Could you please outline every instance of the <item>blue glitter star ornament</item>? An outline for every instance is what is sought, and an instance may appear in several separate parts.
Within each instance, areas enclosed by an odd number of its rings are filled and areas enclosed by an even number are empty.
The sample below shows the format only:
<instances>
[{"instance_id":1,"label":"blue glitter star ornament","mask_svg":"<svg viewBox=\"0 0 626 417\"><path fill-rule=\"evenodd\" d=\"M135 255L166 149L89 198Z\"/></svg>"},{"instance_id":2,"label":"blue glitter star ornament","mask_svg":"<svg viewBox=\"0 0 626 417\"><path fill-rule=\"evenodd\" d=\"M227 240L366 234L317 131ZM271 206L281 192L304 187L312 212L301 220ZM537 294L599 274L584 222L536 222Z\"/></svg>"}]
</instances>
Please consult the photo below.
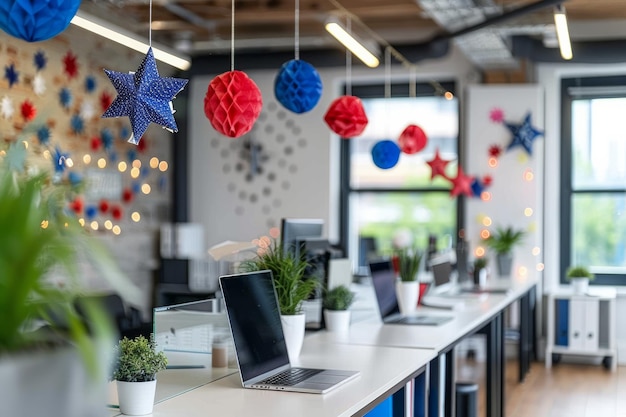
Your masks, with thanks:
<instances>
[{"instance_id":1,"label":"blue glitter star ornament","mask_svg":"<svg viewBox=\"0 0 626 417\"><path fill-rule=\"evenodd\" d=\"M371 151L372 156L374 164L379 168L384 169L389 169L394 167L398 163L401 151L398 145L394 141L388 140L382 140L375 144Z\"/></svg>"},{"instance_id":2,"label":"blue glitter star ornament","mask_svg":"<svg viewBox=\"0 0 626 417\"><path fill-rule=\"evenodd\" d=\"M152 49L151 47L136 73L123 73L104 69L107 76L119 94L102 116L102 118L128 116L132 127L133 134L128 141L137 145L151 122L158 124L174 132L178 131L170 101L187 85L188 80L159 76Z\"/></svg>"},{"instance_id":3,"label":"blue glitter star ornament","mask_svg":"<svg viewBox=\"0 0 626 417\"><path fill-rule=\"evenodd\" d=\"M307 112L313 109L320 99L322 92L322 82L319 74L315 68L307 62L299 59L294 59L284 63L276 76L274 86L275 97L284 107L293 112L299 114Z\"/></svg>"},{"instance_id":4,"label":"blue glitter star ornament","mask_svg":"<svg viewBox=\"0 0 626 417\"><path fill-rule=\"evenodd\" d=\"M543 131L538 130L531 125L531 113L528 113L525 117L523 122L519 124L515 124L504 122L506 126L513 135L513 139L507 148L507 151L517 146L523 147L529 155L532 155L532 145L534 140L538 137L544 135Z\"/></svg>"}]
</instances>

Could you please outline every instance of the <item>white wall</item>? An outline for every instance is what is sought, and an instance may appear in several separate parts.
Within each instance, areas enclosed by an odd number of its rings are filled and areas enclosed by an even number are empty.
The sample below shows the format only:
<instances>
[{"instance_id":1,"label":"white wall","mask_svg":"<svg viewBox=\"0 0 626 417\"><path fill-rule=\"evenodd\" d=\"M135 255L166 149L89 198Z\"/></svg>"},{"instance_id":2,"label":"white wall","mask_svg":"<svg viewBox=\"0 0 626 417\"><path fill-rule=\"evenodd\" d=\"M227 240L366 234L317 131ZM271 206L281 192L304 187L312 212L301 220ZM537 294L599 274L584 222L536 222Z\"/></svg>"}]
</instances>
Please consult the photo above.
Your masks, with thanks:
<instances>
[{"instance_id":1,"label":"white wall","mask_svg":"<svg viewBox=\"0 0 626 417\"><path fill-rule=\"evenodd\" d=\"M263 145L268 158L264 165L265 173L248 182L245 178L245 172L236 172L234 168L240 159L239 153L247 135L233 140L216 133L205 116L202 103L213 74L192 78L190 85L190 144L189 149L190 221L202 223L205 227L207 247L226 240L247 241L267 234L271 226L280 226L281 217L312 217L325 219L325 235L335 241L338 237L339 163L339 138L333 134L322 119L331 102L340 95L339 91L346 78L345 68L320 68L324 89L319 104L309 113L297 115L284 109L274 98L273 83L277 70L245 71L260 87L264 103L262 113L250 136ZM456 79L461 92L468 79L476 79L472 66L457 52L453 52L447 59L433 63L425 63L418 68L418 80L427 81L431 79ZM352 75L352 83L384 82L384 69L367 70L355 64ZM408 70L395 65L391 75L394 80L409 80ZM267 176L270 171L276 175L276 180L270 181ZM294 151L290 156L284 153L288 146ZM249 200L252 193L257 198L256 203ZM306 59L306 53L302 53L302 59ZM248 164L244 160L246 171Z\"/></svg>"}]
</instances>

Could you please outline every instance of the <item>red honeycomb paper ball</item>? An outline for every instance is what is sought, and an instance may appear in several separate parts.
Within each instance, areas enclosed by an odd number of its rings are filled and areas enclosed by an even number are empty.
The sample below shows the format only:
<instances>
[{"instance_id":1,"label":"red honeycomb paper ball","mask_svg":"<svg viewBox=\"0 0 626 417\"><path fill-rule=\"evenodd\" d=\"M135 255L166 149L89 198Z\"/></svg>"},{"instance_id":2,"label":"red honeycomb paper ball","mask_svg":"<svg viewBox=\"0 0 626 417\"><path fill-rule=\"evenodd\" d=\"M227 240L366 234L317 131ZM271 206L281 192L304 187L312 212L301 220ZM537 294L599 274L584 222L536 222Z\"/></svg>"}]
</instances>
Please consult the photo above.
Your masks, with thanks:
<instances>
[{"instance_id":1,"label":"red honeycomb paper ball","mask_svg":"<svg viewBox=\"0 0 626 417\"><path fill-rule=\"evenodd\" d=\"M204 101L204 112L214 129L228 137L235 138L240 137L251 130L262 109L262 98L261 93L254 81L241 71L229 71L215 77L209 84Z\"/></svg>"},{"instance_id":2,"label":"red honeycomb paper ball","mask_svg":"<svg viewBox=\"0 0 626 417\"><path fill-rule=\"evenodd\" d=\"M399 146L403 153L409 154L413 154L419 152L426 146L427 142L427 137L423 130L419 126L411 124L412 125L407 126L401 134L398 140Z\"/></svg>"},{"instance_id":3,"label":"red honeycomb paper ball","mask_svg":"<svg viewBox=\"0 0 626 417\"><path fill-rule=\"evenodd\" d=\"M344 138L348 138L360 135L364 130L368 123L368 119L366 115L361 101L358 97L352 96L341 96L332 102L324 117L325 121L332 131Z\"/></svg>"}]
</instances>

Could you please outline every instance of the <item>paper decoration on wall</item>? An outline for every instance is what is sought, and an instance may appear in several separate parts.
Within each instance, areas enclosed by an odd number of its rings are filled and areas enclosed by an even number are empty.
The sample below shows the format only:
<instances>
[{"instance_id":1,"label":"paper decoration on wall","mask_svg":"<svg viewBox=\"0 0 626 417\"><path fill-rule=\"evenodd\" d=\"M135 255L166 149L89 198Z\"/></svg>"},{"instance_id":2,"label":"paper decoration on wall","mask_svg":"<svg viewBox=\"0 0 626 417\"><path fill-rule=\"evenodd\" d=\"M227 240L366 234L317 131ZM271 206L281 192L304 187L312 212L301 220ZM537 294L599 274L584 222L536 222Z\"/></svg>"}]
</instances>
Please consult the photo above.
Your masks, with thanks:
<instances>
[{"instance_id":1,"label":"paper decoration on wall","mask_svg":"<svg viewBox=\"0 0 626 417\"><path fill-rule=\"evenodd\" d=\"M518 124L509 123L505 121L505 125L513 135L512 142L507 146L507 151L515 147L519 146L525 149L530 157L532 154L532 145L534 140L539 136L543 136L543 132L533 127L531 121L531 113L529 112L525 117L522 123Z\"/></svg>"},{"instance_id":2,"label":"paper decoration on wall","mask_svg":"<svg viewBox=\"0 0 626 417\"><path fill-rule=\"evenodd\" d=\"M33 62L37 71L38 72L42 70L46 67L47 63L47 58L45 54L42 50L39 50L39 51L35 53L33 58Z\"/></svg>"},{"instance_id":3,"label":"paper decoration on wall","mask_svg":"<svg viewBox=\"0 0 626 417\"><path fill-rule=\"evenodd\" d=\"M20 107L20 111L22 116L25 121L30 121L34 119L36 115L37 111L35 106L30 100L26 99L22 103Z\"/></svg>"},{"instance_id":4,"label":"paper decoration on wall","mask_svg":"<svg viewBox=\"0 0 626 417\"><path fill-rule=\"evenodd\" d=\"M103 199L99 202L99 206L98 207L100 212L103 213L103 214L108 212L110 207L109 203L108 201Z\"/></svg>"},{"instance_id":5,"label":"paper decoration on wall","mask_svg":"<svg viewBox=\"0 0 626 417\"><path fill-rule=\"evenodd\" d=\"M7 96L3 96L0 102L0 112L3 118L5 119L9 119L13 116L14 112L13 102L11 98Z\"/></svg>"},{"instance_id":6,"label":"paper decoration on wall","mask_svg":"<svg viewBox=\"0 0 626 417\"><path fill-rule=\"evenodd\" d=\"M32 83L33 91L37 96L41 96L44 95L47 89L46 87L46 83L44 77L40 74L39 73L34 76Z\"/></svg>"},{"instance_id":7,"label":"paper decoration on wall","mask_svg":"<svg viewBox=\"0 0 626 417\"><path fill-rule=\"evenodd\" d=\"M74 134L79 135L83 133L84 131L84 122L82 118L78 114L74 114L72 117L70 122L72 131Z\"/></svg>"},{"instance_id":8,"label":"paper decoration on wall","mask_svg":"<svg viewBox=\"0 0 626 417\"><path fill-rule=\"evenodd\" d=\"M73 97L71 91L67 88L65 87L60 90L59 95L59 101L62 107L66 109L70 108L73 101Z\"/></svg>"},{"instance_id":9,"label":"paper decoration on wall","mask_svg":"<svg viewBox=\"0 0 626 417\"><path fill-rule=\"evenodd\" d=\"M102 143L99 137L92 137L90 141L90 147L92 151L97 151L99 150Z\"/></svg>"},{"instance_id":10,"label":"paper decoration on wall","mask_svg":"<svg viewBox=\"0 0 626 417\"><path fill-rule=\"evenodd\" d=\"M133 199L134 194L130 188L126 188L123 190L122 197L122 201L126 203L130 203Z\"/></svg>"},{"instance_id":11,"label":"paper decoration on wall","mask_svg":"<svg viewBox=\"0 0 626 417\"><path fill-rule=\"evenodd\" d=\"M88 75L85 79L85 91L88 93L92 93L96 90L97 84L95 77L91 75Z\"/></svg>"},{"instance_id":12,"label":"paper decoration on wall","mask_svg":"<svg viewBox=\"0 0 626 417\"><path fill-rule=\"evenodd\" d=\"M96 111L93 102L90 100L83 100L83 101L80 106L80 114L83 119L88 120L92 119L95 115Z\"/></svg>"},{"instance_id":13,"label":"paper decoration on wall","mask_svg":"<svg viewBox=\"0 0 626 417\"><path fill-rule=\"evenodd\" d=\"M122 218L123 212L120 206L113 206L111 210L111 214L114 220L121 220Z\"/></svg>"},{"instance_id":14,"label":"paper decoration on wall","mask_svg":"<svg viewBox=\"0 0 626 417\"><path fill-rule=\"evenodd\" d=\"M334 100L329 107L324 117L325 121L331 130L343 138L349 138L357 136L361 134L367 126L368 120L361 100L357 97L344 95Z\"/></svg>"},{"instance_id":15,"label":"paper decoration on wall","mask_svg":"<svg viewBox=\"0 0 626 417\"><path fill-rule=\"evenodd\" d=\"M502 109L500 108L493 108L490 112L489 116L491 121L495 123L502 123L504 119L504 113Z\"/></svg>"},{"instance_id":16,"label":"paper decoration on wall","mask_svg":"<svg viewBox=\"0 0 626 417\"><path fill-rule=\"evenodd\" d=\"M142 139L137 145L137 150L141 153L145 152L145 151L147 148L147 140L143 138Z\"/></svg>"},{"instance_id":17,"label":"paper decoration on wall","mask_svg":"<svg viewBox=\"0 0 626 417\"><path fill-rule=\"evenodd\" d=\"M101 117L113 117L128 116L131 123L133 134L128 141L136 145L147 129L151 122L158 124L174 132L178 131L170 103L185 86L189 80L159 76L151 46L147 54L138 69L135 73L123 73L105 69L105 72L119 94Z\"/></svg>"},{"instance_id":18,"label":"paper decoration on wall","mask_svg":"<svg viewBox=\"0 0 626 417\"><path fill-rule=\"evenodd\" d=\"M383 140L376 143L373 147L371 151L373 161L376 166L382 169L389 169L395 166L398 162L401 150L395 142L390 140Z\"/></svg>"},{"instance_id":19,"label":"paper decoration on wall","mask_svg":"<svg viewBox=\"0 0 626 417\"><path fill-rule=\"evenodd\" d=\"M502 151L502 147L498 145L491 145L489 148L488 153L490 157L497 158L501 155Z\"/></svg>"},{"instance_id":20,"label":"paper decoration on wall","mask_svg":"<svg viewBox=\"0 0 626 417\"><path fill-rule=\"evenodd\" d=\"M420 151L426 146L427 142L427 137L425 133L419 126L411 124L405 128L399 137L398 144L403 153L408 154L412 154L416 153Z\"/></svg>"},{"instance_id":21,"label":"paper decoration on wall","mask_svg":"<svg viewBox=\"0 0 626 417\"><path fill-rule=\"evenodd\" d=\"M204 100L204 112L214 129L226 136L233 138L237 138L250 131L260 114L262 107L262 96L258 87L248 75L241 71L236 70L223 73L215 77L209 84Z\"/></svg>"},{"instance_id":22,"label":"paper decoration on wall","mask_svg":"<svg viewBox=\"0 0 626 417\"><path fill-rule=\"evenodd\" d=\"M274 93L276 98L284 107L293 112L299 114L307 112L313 109L317 104L321 96L323 87L319 72L309 63L299 59L294 59L284 63L276 76L274 84Z\"/></svg>"},{"instance_id":23,"label":"paper decoration on wall","mask_svg":"<svg viewBox=\"0 0 626 417\"><path fill-rule=\"evenodd\" d=\"M101 131L100 135L100 139L103 146L104 146L105 150L109 151L113 145L114 136L110 129L104 127Z\"/></svg>"},{"instance_id":24,"label":"paper decoration on wall","mask_svg":"<svg viewBox=\"0 0 626 417\"><path fill-rule=\"evenodd\" d=\"M36 42L49 39L64 31L70 23L71 20L76 14L81 2L80 0L50 0L44 1L22 0L3 0L0 4L0 28L10 35L29 42Z\"/></svg>"},{"instance_id":25,"label":"paper decoration on wall","mask_svg":"<svg viewBox=\"0 0 626 417\"><path fill-rule=\"evenodd\" d=\"M459 163L457 172L457 176L449 179L453 186L450 192L451 197L455 197L461 194L472 197L474 194L472 189L472 185L474 178L465 174L462 169L461 165Z\"/></svg>"},{"instance_id":26,"label":"paper decoration on wall","mask_svg":"<svg viewBox=\"0 0 626 417\"><path fill-rule=\"evenodd\" d=\"M97 214L98 212L97 207L93 205L90 205L86 206L84 211L86 219L89 220L93 220Z\"/></svg>"},{"instance_id":27,"label":"paper decoration on wall","mask_svg":"<svg viewBox=\"0 0 626 417\"><path fill-rule=\"evenodd\" d=\"M8 80L9 88L13 88L13 85L17 84L19 79L19 74L15 68L14 64L10 64L10 65L5 66L5 70L4 79Z\"/></svg>"},{"instance_id":28,"label":"paper decoration on wall","mask_svg":"<svg viewBox=\"0 0 626 417\"><path fill-rule=\"evenodd\" d=\"M54 167L54 171L57 173L62 173L65 171L66 167L66 161L68 157L69 159L69 154L67 153L62 152L59 147L56 147L53 155L52 162Z\"/></svg>"},{"instance_id":29,"label":"paper decoration on wall","mask_svg":"<svg viewBox=\"0 0 626 417\"><path fill-rule=\"evenodd\" d=\"M26 148L22 142L13 142L9 147L6 153L4 160L8 165L11 170L19 172L23 172L24 170L26 155Z\"/></svg>"},{"instance_id":30,"label":"paper decoration on wall","mask_svg":"<svg viewBox=\"0 0 626 417\"><path fill-rule=\"evenodd\" d=\"M107 92L103 91L100 96L99 100L102 111L106 111L111 105L113 100L112 96ZM128 135L122 137L127 141Z\"/></svg>"},{"instance_id":31,"label":"paper decoration on wall","mask_svg":"<svg viewBox=\"0 0 626 417\"><path fill-rule=\"evenodd\" d=\"M36 135L38 140L41 145L46 145L49 143L50 137L50 129L46 126L42 126L37 129L37 131Z\"/></svg>"},{"instance_id":32,"label":"paper decoration on wall","mask_svg":"<svg viewBox=\"0 0 626 417\"><path fill-rule=\"evenodd\" d=\"M83 201L80 197L76 197L73 201L70 202L69 206L72 211L74 211L74 213L78 215L82 213L83 211L84 205Z\"/></svg>"},{"instance_id":33,"label":"paper decoration on wall","mask_svg":"<svg viewBox=\"0 0 626 417\"><path fill-rule=\"evenodd\" d=\"M445 160L441 158L438 147L437 148L433 159L425 162L430 166L431 170L431 181L438 176L442 176L444 178L448 178L445 172L447 165L450 161Z\"/></svg>"},{"instance_id":34,"label":"paper decoration on wall","mask_svg":"<svg viewBox=\"0 0 626 417\"><path fill-rule=\"evenodd\" d=\"M73 186L77 186L81 184L82 182L82 175L79 173L74 171L70 171L68 175L68 179L71 185Z\"/></svg>"},{"instance_id":35,"label":"paper decoration on wall","mask_svg":"<svg viewBox=\"0 0 626 417\"><path fill-rule=\"evenodd\" d=\"M69 50L63 58L64 71L68 78L72 79L78 76L78 66L77 57Z\"/></svg>"}]
</instances>

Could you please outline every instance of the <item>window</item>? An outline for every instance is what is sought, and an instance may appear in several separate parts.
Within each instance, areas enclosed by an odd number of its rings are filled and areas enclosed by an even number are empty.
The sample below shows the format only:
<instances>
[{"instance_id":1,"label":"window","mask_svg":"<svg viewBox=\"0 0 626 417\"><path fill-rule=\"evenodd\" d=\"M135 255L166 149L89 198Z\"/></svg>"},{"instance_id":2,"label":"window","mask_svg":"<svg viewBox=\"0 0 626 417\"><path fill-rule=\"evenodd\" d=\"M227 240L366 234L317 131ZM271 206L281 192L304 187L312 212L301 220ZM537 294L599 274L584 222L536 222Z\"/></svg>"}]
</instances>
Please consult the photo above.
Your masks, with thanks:
<instances>
[{"instance_id":1,"label":"window","mask_svg":"<svg viewBox=\"0 0 626 417\"><path fill-rule=\"evenodd\" d=\"M565 270L571 265L587 265L596 276L595 284L625 285L624 277L626 273L626 87L626 77L597 77L581 79L562 79L562 122L561 191L561 281L564 281Z\"/></svg>"},{"instance_id":2,"label":"window","mask_svg":"<svg viewBox=\"0 0 626 417\"><path fill-rule=\"evenodd\" d=\"M412 236L414 243L426 252L429 234L437 237L438 249L453 248L456 240L460 208L457 199L450 197L450 182L440 177L431 181L431 170L426 162L432 159L437 148L443 159L453 161L447 165L447 173L452 176L456 175L458 155L459 115L459 105L456 97L450 100L435 94L431 85L419 85L415 97L408 97L408 85L403 92L400 86L392 86L392 98L384 98L384 86L352 86L352 93L362 99L369 122L363 134L355 138L341 141L342 149L341 244L348 249L349 257L358 262L358 268L366 267L369 255L375 251L378 255L390 253L393 238L405 234ZM416 124L424 130L428 138L426 148L412 155L402 153L396 166L387 170L380 169L372 162L371 149L379 141L385 139L397 140L401 133L410 124ZM444 86L448 91L454 91L451 83Z\"/></svg>"}]
</instances>

